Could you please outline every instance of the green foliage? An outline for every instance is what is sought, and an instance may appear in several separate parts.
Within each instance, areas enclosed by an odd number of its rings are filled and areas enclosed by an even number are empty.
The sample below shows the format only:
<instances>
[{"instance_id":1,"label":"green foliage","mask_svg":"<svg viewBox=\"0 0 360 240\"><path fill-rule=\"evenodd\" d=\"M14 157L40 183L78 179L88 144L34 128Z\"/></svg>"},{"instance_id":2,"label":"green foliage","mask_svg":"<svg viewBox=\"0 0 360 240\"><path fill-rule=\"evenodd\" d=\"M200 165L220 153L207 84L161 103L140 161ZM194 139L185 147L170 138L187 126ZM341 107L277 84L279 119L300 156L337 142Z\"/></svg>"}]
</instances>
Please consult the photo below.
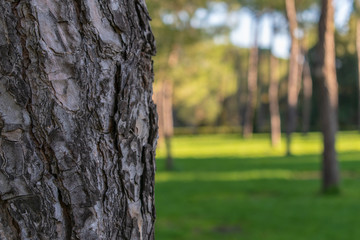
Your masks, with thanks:
<instances>
[{"instance_id":1,"label":"green foliage","mask_svg":"<svg viewBox=\"0 0 360 240\"><path fill-rule=\"evenodd\" d=\"M360 211L359 200L358 181L360 177L360 135L356 132L341 132L338 137L337 148L342 171L342 189L340 194L329 197L320 193L320 166L322 146L320 133L311 133L305 137L294 133L294 157L285 157L284 141L279 149L271 149L269 136L265 134L255 134L253 139L244 140L238 135L207 135L175 137L173 141L175 161L177 171L169 173L164 171L164 149L159 149L157 153L156 196L157 219L156 224L156 239L211 239L278 240L329 239L333 240L356 239L360 238L360 230L357 226L358 216L356 212Z\"/></svg>"},{"instance_id":2,"label":"green foliage","mask_svg":"<svg viewBox=\"0 0 360 240\"><path fill-rule=\"evenodd\" d=\"M214 4L207 0L191 1L185 0L167 1L156 0L147 2L152 19L152 28L156 38L158 55L154 58L155 85L165 80L172 81L175 87L174 107L175 113L174 118L177 126L239 126L244 109L243 105L246 100L248 56L248 49L241 49L228 45L228 26L221 26L212 30L193 27L190 23L197 10L201 8L208 14L212 11ZM337 33L336 37L337 69L339 88L339 120L341 129L348 129L355 125L357 120L357 90L356 86L357 74L357 59L355 53L355 14L351 19L348 32ZM318 4L319 0L296 0L296 6L299 13L298 17L299 25L305 32L304 46L308 49L313 48L317 40L317 24L307 20L305 12L311 6ZM268 51L260 50L259 85L258 106L265 110L265 130L269 129L268 99L267 95L269 74ZM251 8L255 13L263 13L267 11L275 11L285 15L285 0L268 1L262 0L237 0L226 2L229 11L235 11L239 6ZM286 108L287 87L286 83L288 71L287 60L282 60L279 66L280 76L280 84L279 95L282 124L286 124ZM314 92L311 122L311 129L319 129L318 123L317 90L316 82L314 78ZM169 58L176 47L179 53L178 66L169 66ZM225 45L216 45L213 40L215 36L224 38ZM301 113L302 102L300 98L298 113ZM170 17L171 21L164 21L165 17ZM316 57L316 52L312 51L312 55ZM298 122L301 123L301 115Z\"/></svg>"},{"instance_id":3,"label":"green foliage","mask_svg":"<svg viewBox=\"0 0 360 240\"><path fill-rule=\"evenodd\" d=\"M271 1L263 0L239 0L243 7L244 6L245 6L249 8L256 13L261 13L267 11L278 11L285 12L285 0L275 0Z\"/></svg>"},{"instance_id":4,"label":"green foliage","mask_svg":"<svg viewBox=\"0 0 360 240\"><path fill-rule=\"evenodd\" d=\"M233 67L225 60L225 55L229 46L223 45L216 45L211 41L195 44L186 48L182 54L180 63L171 70L172 76L175 83L174 104L176 115L183 123L194 126L205 125L212 125L214 124L221 109L222 100L227 96L235 93L236 89L236 75Z\"/></svg>"},{"instance_id":5,"label":"green foliage","mask_svg":"<svg viewBox=\"0 0 360 240\"><path fill-rule=\"evenodd\" d=\"M240 0L238 1L242 4L240 5L247 7L256 13L260 13L260 14L264 12L276 11L281 12L285 14L286 10L285 9L285 0L274 0L270 1L266 0ZM295 0L296 4L296 7L297 11L303 11L309 8L311 5L316 4L320 1L316 0Z\"/></svg>"}]
</instances>

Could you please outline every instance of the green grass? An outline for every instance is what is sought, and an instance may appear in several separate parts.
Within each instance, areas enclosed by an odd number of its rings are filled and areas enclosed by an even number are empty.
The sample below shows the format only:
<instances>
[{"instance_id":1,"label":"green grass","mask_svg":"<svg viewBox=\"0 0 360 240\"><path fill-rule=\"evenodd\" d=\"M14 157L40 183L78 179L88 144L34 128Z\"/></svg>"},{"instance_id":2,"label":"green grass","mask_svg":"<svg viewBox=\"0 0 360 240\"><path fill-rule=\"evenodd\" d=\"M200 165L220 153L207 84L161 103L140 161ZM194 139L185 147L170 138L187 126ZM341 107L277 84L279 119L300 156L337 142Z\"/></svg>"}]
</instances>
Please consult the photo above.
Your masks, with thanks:
<instances>
[{"instance_id":1,"label":"green grass","mask_svg":"<svg viewBox=\"0 0 360 240\"><path fill-rule=\"evenodd\" d=\"M164 170L164 149L159 148L157 154L156 195L157 220L156 225L156 240L195 239L207 239L284 240L345 240L360 239L360 229L358 225L360 217L360 134L356 132L341 132L338 137L337 147L342 176L341 191L339 195L320 195L321 139L321 134L312 133L305 137L294 134L293 156L285 156L285 143L275 150L271 148L268 135L259 134L247 141L236 135L205 135L176 137L173 141L173 152L176 171L168 172Z\"/></svg>"}]
</instances>

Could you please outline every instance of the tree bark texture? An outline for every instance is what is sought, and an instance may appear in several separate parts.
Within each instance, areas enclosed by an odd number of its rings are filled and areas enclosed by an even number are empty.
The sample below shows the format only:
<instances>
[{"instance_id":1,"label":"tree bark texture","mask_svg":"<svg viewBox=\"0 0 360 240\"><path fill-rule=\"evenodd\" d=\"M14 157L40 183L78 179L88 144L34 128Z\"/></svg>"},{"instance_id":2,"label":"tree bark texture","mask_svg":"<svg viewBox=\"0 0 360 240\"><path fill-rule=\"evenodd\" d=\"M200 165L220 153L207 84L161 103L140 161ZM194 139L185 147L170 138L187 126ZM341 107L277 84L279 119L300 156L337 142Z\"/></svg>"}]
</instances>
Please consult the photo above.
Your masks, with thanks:
<instances>
[{"instance_id":1,"label":"tree bark texture","mask_svg":"<svg viewBox=\"0 0 360 240\"><path fill-rule=\"evenodd\" d=\"M286 0L286 10L289 24L289 28L291 39L291 48L289 64L288 89L288 97L287 101L288 105L287 120L287 154L290 155L291 153L291 134L295 131L297 123L297 109L299 86L299 64L298 66L300 52L299 41L296 35L296 31L298 30L298 26L296 16L295 0Z\"/></svg>"},{"instance_id":2,"label":"tree bark texture","mask_svg":"<svg viewBox=\"0 0 360 240\"><path fill-rule=\"evenodd\" d=\"M278 66L278 60L274 55L270 54L270 76L269 97L270 118L271 128L271 142L273 147L275 147L279 145L281 141L281 122L279 108L279 101L278 97L279 83L278 70L277 72Z\"/></svg>"},{"instance_id":3,"label":"tree bark texture","mask_svg":"<svg viewBox=\"0 0 360 240\"><path fill-rule=\"evenodd\" d=\"M258 28L258 20L256 17L255 24L255 33L253 46L250 50L249 58L248 75L247 79L248 87L247 104L245 112L243 132L243 137L247 138L251 137L253 132L253 125L254 113L256 108L257 90L258 67L259 56L258 55L258 32L257 34Z\"/></svg>"},{"instance_id":4,"label":"tree bark texture","mask_svg":"<svg viewBox=\"0 0 360 240\"><path fill-rule=\"evenodd\" d=\"M154 239L154 193L155 151L157 137L157 118L155 106L151 99L153 77L151 56L155 54L154 40L149 24L149 18L144 0L127 1L121 0L13 0L0 2L0 132L0 239Z\"/></svg>"},{"instance_id":5,"label":"tree bark texture","mask_svg":"<svg viewBox=\"0 0 360 240\"><path fill-rule=\"evenodd\" d=\"M322 171L323 177L323 190L326 191L337 189L339 184L339 169L337 159L335 146L337 127L338 90L338 86L336 77L335 58L334 24L334 10L332 0L322 0L321 14L319 24L319 53L318 53L320 61L319 84L321 96L320 97L321 121L324 145L323 156L323 167Z\"/></svg>"}]
</instances>

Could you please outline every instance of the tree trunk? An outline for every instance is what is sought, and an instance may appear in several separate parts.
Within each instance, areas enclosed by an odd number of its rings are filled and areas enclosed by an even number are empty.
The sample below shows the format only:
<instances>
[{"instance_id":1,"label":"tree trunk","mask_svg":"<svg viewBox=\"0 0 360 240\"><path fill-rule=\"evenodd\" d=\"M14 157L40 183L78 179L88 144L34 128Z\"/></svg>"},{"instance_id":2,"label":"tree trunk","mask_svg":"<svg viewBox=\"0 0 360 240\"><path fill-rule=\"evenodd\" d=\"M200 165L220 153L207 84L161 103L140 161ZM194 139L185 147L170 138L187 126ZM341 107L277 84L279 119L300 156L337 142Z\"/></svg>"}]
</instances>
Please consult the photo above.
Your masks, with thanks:
<instances>
[{"instance_id":1,"label":"tree trunk","mask_svg":"<svg viewBox=\"0 0 360 240\"><path fill-rule=\"evenodd\" d=\"M258 35L257 30L258 24L258 20L256 17L255 24L255 31L254 42L252 47L250 50L249 60L248 75L248 96L244 122L243 133L243 137L247 138L251 137L253 132L253 126L254 112L256 107L257 91L258 64L258 41L257 37Z\"/></svg>"},{"instance_id":2,"label":"tree trunk","mask_svg":"<svg viewBox=\"0 0 360 240\"><path fill-rule=\"evenodd\" d=\"M172 152L171 145L171 141L173 134L173 120L172 107L172 103L173 87L171 82L166 80L163 84L163 94L162 92L163 100L162 104L163 108L163 113L162 111L163 117L163 128L165 141L166 149L166 169L168 170L172 170L173 168Z\"/></svg>"},{"instance_id":3,"label":"tree trunk","mask_svg":"<svg viewBox=\"0 0 360 240\"><path fill-rule=\"evenodd\" d=\"M335 56L334 27L334 9L332 4L332 0L322 0L322 6L319 24L319 51L318 55L320 60L319 76L319 84L321 96L320 98L321 120L324 144L323 157L323 192L338 191L339 179L339 171L335 148L335 144L337 128L338 89L337 79L336 79Z\"/></svg>"},{"instance_id":4,"label":"tree trunk","mask_svg":"<svg viewBox=\"0 0 360 240\"><path fill-rule=\"evenodd\" d=\"M356 12L357 19L356 20L356 46L357 50L358 66L358 129L360 132L360 2L359 0L355 0Z\"/></svg>"},{"instance_id":5,"label":"tree trunk","mask_svg":"<svg viewBox=\"0 0 360 240\"><path fill-rule=\"evenodd\" d=\"M159 140L161 143L165 143L166 151L166 162L165 166L167 170L172 170L173 168L172 152L171 147L171 140L174 132L173 128L173 112L172 114L173 108L172 100L173 94L173 85L171 81L166 79L158 83L158 88L155 95L155 102L157 105L158 114L159 118ZM179 45L175 44L172 49L169 55L167 63L167 67L170 69L178 64L179 57L180 47Z\"/></svg>"},{"instance_id":6,"label":"tree trunk","mask_svg":"<svg viewBox=\"0 0 360 240\"><path fill-rule=\"evenodd\" d=\"M288 104L287 123L287 154L291 156L291 134L295 131L297 123L297 109L299 86L299 82L298 75L299 69L298 60L300 51L299 46L299 42L297 37L296 32L298 28L296 17L296 13L295 2L294 0L286 0L286 8L289 25L289 29L291 37L291 49L289 65L288 88L288 101L287 99Z\"/></svg>"},{"instance_id":7,"label":"tree trunk","mask_svg":"<svg viewBox=\"0 0 360 240\"><path fill-rule=\"evenodd\" d=\"M246 106L247 101L246 94L246 79L247 75L245 69L241 66L240 62L242 57L239 53L237 53L234 64L235 66L237 81L237 93L236 91L237 99L237 107L238 113L237 111L238 123L241 126L245 125L244 124L244 114Z\"/></svg>"},{"instance_id":8,"label":"tree trunk","mask_svg":"<svg viewBox=\"0 0 360 240\"><path fill-rule=\"evenodd\" d=\"M163 119L164 121L163 116L163 92L163 82L159 82L161 83L155 83L154 88L153 100L155 103L158 116L158 138L157 147L159 147L163 146L164 142L164 131L163 124L164 126Z\"/></svg>"},{"instance_id":9,"label":"tree trunk","mask_svg":"<svg viewBox=\"0 0 360 240\"><path fill-rule=\"evenodd\" d=\"M267 111L267 101L265 93L263 90L265 90L265 81L267 84L270 80L269 79L269 75L258 70L258 85L257 98L256 103L257 101L256 114L256 128L257 132L264 132L266 118L267 116L266 109ZM263 65L270 64L267 62L269 59L267 53L261 52L259 52L258 59L258 66Z\"/></svg>"},{"instance_id":10,"label":"tree trunk","mask_svg":"<svg viewBox=\"0 0 360 240\"><path fill-rule=\"evenodd\" d=\"M302 128L303 134L307 134L309 130L311 115L311 107L312 101L311 103L312 95L312 80L310 68L309 63L307 58L305 56L303 71L303 103L302 124Z\"/></svg>"},{"instance_id":11,"label":"tree trunk","mask_svg":"<svg viewBox=\"0 0 360 240\"><path fill-rule=\"evenodd\" d=\"M279 83L278 70L277 72L278 66L278 59L270 53L270 76L269 97L270 116L271 128L271 142L273 147L275 147L279 145L281 141L281 122L279 110L279 104L278 95Z\"/></svg>"},{"instance_id":12,"label":"tree trunk","mask_svg":"<svg viewBox=\"0 0 360 240\"><path fill-rule=\"evenodd\" d=\"M271 142L273 147L278 146L281 142L281 121L279 107L279 100L278 96L279 86L279 72L278 70L279 66L279 62L277 58L270 52L270 59L269 78L270 76L269 84L269 88L268 92L269 98L270 122L271 126ZM273 29L271 38L271 42L270 46L273 47L274 45L274 39L277 33L278 28L278 24L276 22L274 17L273 25Z\"/></svg>"},{"instance_id":13,"label":"tree trunk","mask_svg":"<svg viewBox=\"0 0 360 240\"><path fill-rule=\"evenodd\" d=\"M151 99L153 78L151 57L155 52L154 42L149 23L149 18L144 1L64 0L21 0L17 1L0 1L0 52L0 132L0 239L154 239L154 221L155 217L154 200L155 149L157 136L157 117L155 107Z\"/></svg>"}]
</instances>

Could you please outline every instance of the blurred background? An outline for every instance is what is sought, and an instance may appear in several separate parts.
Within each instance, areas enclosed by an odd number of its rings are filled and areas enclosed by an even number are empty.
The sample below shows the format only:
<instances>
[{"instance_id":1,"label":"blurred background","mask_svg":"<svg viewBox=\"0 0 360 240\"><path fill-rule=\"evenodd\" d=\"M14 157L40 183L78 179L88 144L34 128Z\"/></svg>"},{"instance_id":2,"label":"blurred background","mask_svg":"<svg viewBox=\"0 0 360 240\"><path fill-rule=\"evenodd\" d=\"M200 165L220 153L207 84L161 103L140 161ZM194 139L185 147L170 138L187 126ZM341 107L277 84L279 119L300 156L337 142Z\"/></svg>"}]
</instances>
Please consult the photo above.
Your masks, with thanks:
<instances>
[{"instance_id":1,"label":"blurred background","mask_svg":"<svg viewBox=\"0 0 360 240\"><path fill-rule=\"evenodd\" d=\"M360 9L357 0L334 0L335 50L335 62L337 81L338 110L336 116L323 115L320 98L322 82L319 76L319 29L322 1L314 0L231 0L225 1L191 0L148 0L147 4L157 45L157 55L154 59L155 82L153 99L156 103L159 117L159 137L157 153L156 194L156 239L294 239L339 240L360 238L360 230L357 226L360 196L360 107L358 55L360 51ZM325 118L335 118L338 126L335 157L339 171L336 182L329 191L324 184L323 136L321 132Z\"/></svg>"}]
</instances>

